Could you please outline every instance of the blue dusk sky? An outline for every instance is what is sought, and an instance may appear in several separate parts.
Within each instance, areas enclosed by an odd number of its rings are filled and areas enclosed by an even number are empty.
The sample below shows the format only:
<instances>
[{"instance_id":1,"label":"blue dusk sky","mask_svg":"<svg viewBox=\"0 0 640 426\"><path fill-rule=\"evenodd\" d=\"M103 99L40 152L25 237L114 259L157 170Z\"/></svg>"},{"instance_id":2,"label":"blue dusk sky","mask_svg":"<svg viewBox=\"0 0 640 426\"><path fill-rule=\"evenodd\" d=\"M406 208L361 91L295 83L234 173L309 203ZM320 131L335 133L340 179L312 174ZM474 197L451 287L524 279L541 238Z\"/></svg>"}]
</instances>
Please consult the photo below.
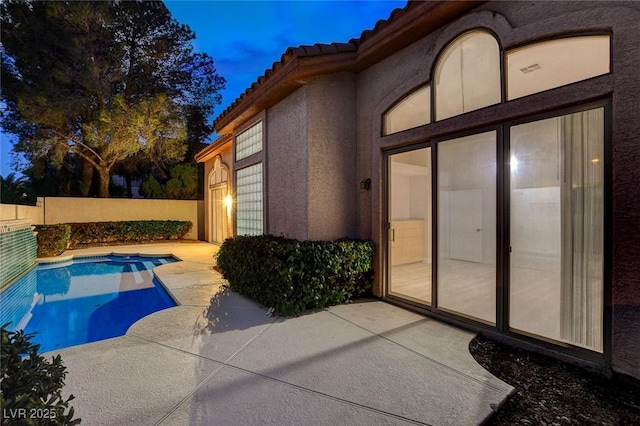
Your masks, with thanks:
<instances>
[{"instance_id":1,"label":"blue dusk sky","mask_svg":"<svg viewBox=\"0 0 640 426\"><path fill-rule=\"evenodd\" d=\"M314 1L310 0L288 1L256 1L170 0L165 3L176 20L189 26L196 34L194 51L207 53L214 58L218 73L226 79L226 88L222 93L222 104L216 107L212 120L226 108L275 62L279 60L288 47L319 43L346 42L353 38L358 38L364 30L373 28L378 20L388 18L392 10L405 5L406 0L394 1L389 0L367 1L362 0L346 1ZM10 167L12 142L9 136L1 133L0 174L4 176L14 171Z\"/></svg>"}]
</instances>

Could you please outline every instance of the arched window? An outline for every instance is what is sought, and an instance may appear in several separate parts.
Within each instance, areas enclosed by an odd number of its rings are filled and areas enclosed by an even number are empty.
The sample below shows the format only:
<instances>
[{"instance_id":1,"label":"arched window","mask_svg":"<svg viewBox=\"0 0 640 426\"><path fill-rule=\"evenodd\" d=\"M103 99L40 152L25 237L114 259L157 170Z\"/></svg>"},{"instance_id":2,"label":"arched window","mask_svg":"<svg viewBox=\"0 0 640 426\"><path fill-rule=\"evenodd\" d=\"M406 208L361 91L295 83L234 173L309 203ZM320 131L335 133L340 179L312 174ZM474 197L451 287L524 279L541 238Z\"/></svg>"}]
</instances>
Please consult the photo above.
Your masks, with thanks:
<instances>
[{"instance_id":1,"label":"arched window","mask_svg":"<svg viewBox=\"0 0 640 426\"><path fill-rule=\"evenodd\" d=\"M597 35L566 38L542 42L509 51L506 55L507 89L507 101L583 80L610 72L610 37L606 35Z\"/></svg>"},{"instance_id":2,"label":"arched window","mask_svg":"<svg viewBox=\"0 0 640 426\"><path fill-rule=\"evenodd\" d=\"M221 157L217 156L214 162L214 166L210 173L209 178L209 186L212 187L219 184L227 182L228 178L228 172L227 167L222 164Z\"/></svg>"},{"instance_id":3,"label":"arched window","mask_svg":"<svg viewBox=\"0 0 640 426\"><path fill-rule=\"evenodd\" d=\"M384 114L383 123L383 135L388 135L419 126L430 123L430 99L431 93L430 86L426 85L408 95Z\"/></svg>"},{"instance_id":4,"label":"arched window","mask_svg":"<svg viewBox=\"0 0 640 426\"><path fill-rule=\"evenodd\" d=\"M501 99L501 87L500 54L498 43L492 35L484 31L475 30L462 35L449 44L440 57L437 62L434 75L435 109L436 120L441 120L492 105L500 103Z\"/></svg>"}]
</instances>

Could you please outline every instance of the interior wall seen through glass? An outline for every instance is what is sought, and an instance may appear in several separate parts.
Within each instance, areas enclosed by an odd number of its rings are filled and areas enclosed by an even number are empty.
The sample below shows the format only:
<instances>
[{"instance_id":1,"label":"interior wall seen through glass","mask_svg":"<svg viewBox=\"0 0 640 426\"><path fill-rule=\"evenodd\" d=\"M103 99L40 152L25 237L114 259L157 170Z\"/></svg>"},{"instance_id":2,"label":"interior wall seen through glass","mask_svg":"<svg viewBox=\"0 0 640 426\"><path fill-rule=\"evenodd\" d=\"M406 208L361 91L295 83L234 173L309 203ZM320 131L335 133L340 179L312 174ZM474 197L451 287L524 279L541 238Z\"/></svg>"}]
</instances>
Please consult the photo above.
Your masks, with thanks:
<instances>
[{"instance_id":1,"label":"interior wall seen through glass","mask_svg":"<svg viewBox=\"0 0 640 426\"><path fill-rule=\"evenodd\" d=\"M448 46L438 60L434 75L436 121L458 115L484 107L500 103L501 99L501 86L500 55L498 43L491 34L481 31L472 31L459 37Z\"/></svg>"},{"instance_id":2,"label":"interior wall seen through glass","mask_svg":"<svg viewBox=\"0 0 640 426\"><path fill-rule=\"evenodd\" d=\"M438 308L492 324L496 322L496 131L484 133L438 143L438 247L437 304Z\"/></svg>"},{"instance_id":3,"label":"interior wall seen through glass","mask_svg":"<svg viewBox=\"0 0 640 426\"><path fill-rule=\"evenodd\" d=\"M427 305L431 303L432 275L431 260L432 250L431 165L431 148L423 148L389 156L388 160L389 172L388 178L389 192L388 212L389 218L388 258L389 272L389 292Z\"/></svg>"},{"instance_id":4,"label":"interior wall seen through glass","mask_svg":"<svg viewBox=\"0 0 640 426\"><path fill-rule=\"evenodd\" d=\"M606 35L574 37L548 41L527 46L506 53L507 100L511 100L583 80L610 72L610 37Z\"/></svg>"},{"instance_id":5,"label":"interior wall seen through glass","mask_svg":"<svg viewBox=\"0 0 640 426\"><path fill-rule=\"evenodd\" d=\"M383 124L383 134L388 135L430 123L430 113L431 93L430 86L426 85L410 94L396 105L384 115Z\"/></svg>"}]
</instances>

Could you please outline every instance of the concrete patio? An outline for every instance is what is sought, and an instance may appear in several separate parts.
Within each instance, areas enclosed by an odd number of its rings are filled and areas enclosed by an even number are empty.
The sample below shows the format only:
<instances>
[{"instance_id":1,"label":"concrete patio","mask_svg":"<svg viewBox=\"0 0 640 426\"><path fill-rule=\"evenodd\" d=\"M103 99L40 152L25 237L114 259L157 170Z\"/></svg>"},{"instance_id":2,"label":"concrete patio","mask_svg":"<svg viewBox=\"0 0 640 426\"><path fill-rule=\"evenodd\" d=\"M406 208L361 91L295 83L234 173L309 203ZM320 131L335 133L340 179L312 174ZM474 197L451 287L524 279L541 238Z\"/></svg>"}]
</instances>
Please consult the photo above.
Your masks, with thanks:
<instances>
[{"instance_id":1,"label":"concrete patio","mask_svg":"<svg viewBox=\"0 0 640 426\"><path fill-rule=\"evenodd\" d=\"M483 423L514 389L479 366L469 354L468 346L473 334L374 299L333 307L294 318L269 317L265 308L228 290L222 277L212 269L216 246L193 242L92 248L65 253L76 255L117 253L136 254L174 254L184 261L158 267L153 271L181 305L147 316L130 327L126 336L59 350L68 372L64 392L76 396L72 404L85 425L231 425L258 424L398 424L471 425Z\"/></svg>"}]
</instances>

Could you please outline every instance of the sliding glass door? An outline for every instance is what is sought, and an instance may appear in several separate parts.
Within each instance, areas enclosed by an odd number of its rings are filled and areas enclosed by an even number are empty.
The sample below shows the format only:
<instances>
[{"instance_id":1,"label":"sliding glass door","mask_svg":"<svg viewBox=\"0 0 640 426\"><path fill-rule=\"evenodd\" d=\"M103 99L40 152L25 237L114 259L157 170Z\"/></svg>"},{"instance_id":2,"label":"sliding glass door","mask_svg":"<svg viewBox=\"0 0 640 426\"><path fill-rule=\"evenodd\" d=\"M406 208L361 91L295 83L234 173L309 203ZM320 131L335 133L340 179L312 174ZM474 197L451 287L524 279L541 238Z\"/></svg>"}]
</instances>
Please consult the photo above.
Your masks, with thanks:
<instances>
[{"instance_id":1,"label":"sliding glass door","mask_svg":"<svg viewBox=\"0 0 640 426\"><path fill-rule=\"evenodd\" d=\"M510 127L510 272L509 325L513 330L602 352L603 348L603 202L604 108L591 110Z\"/></svg>"},{"instance_id":2,"label":"sliding glass door","mask_svg":"<svg viewBox=\"0 0 640 426\"><path fill-rule=\"evenodd\" d=\"M431 198L431 149L428 147L395 154L388 156L388 230L388 293L412 301L427 305L431 303L432 279L431 256L432 235L431 228L432 219Z\"/></svg>"},{"instance_id":3,"label":"sliding glass door","mask_svg":"<svg viewBox=\"0 0 640 426\"><path fill-rule=\"evenodd\" d=\"M492 131L465 137L438 142L438 240L437 273L437 308L490 324L496 324L496 156L497 133Z\"/></svg>"},{"instance_id":4,"label":"sliding glass door","mask_svg":"<svg viewBox=\"0 0 640 426\"><path fill-rule=\"evenodd\" d=\"M506 125L491 131L433 142L431 146L387 155L387 213L388 217L387 294L427 306L435 312L450 314L519 334L599 352L603 352L604 266L604 107L515 125ZM498 146L504 147L504 165L498 165ZM498 206L505 206L499 215ZM437 214L432 214L432 203Z\"/></svg>"}]
</instances>

